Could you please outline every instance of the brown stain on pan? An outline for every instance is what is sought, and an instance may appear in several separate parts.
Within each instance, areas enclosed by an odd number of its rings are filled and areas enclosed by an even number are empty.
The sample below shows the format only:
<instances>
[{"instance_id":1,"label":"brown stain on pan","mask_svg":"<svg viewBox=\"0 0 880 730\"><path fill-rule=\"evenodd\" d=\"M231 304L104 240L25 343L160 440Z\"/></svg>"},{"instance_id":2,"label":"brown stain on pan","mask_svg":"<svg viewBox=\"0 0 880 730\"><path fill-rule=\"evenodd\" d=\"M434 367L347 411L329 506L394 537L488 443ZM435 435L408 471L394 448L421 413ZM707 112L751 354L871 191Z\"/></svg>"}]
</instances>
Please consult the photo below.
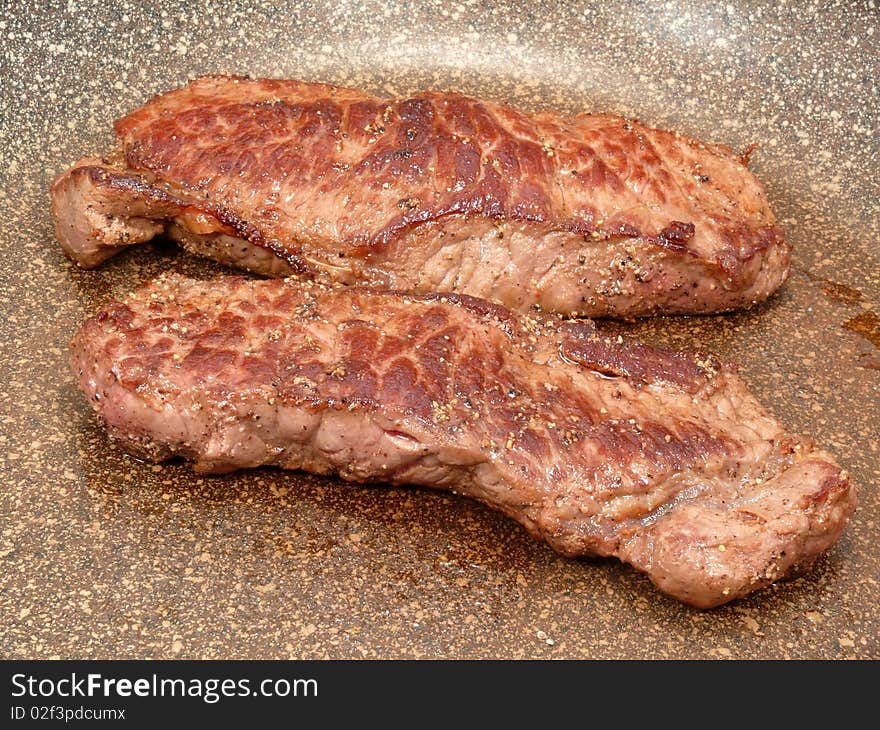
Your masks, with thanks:
<instances>
[{"instance_id":1,"label":"brown stain on pan","mask_svg":"<svg viewBox=\"0 0 880 730\"><path fill-rule=\"evenodd\" d=\"M843 327L858 334L872 344L876 348L880 349L880 317L873 310L867 310L843 322Z\"/></svg>"},{"instance_id":2,"label":"brown stain on pan","mask_svg":"<svg viewBox=\"0 0 880 730\"><path fill-rule=\"evenodd\" d=\"M860 368L876 370L880 371L880 356L868 353L864 353L858 356L857 364Z\"/></svg>"},{"instance_id":3,"label":"brown stain on pan","mask_svg":"<svg viewBox=\"0 0 880 730\"><path fill-rule=\"evenodd\" d=\"M859 289L827 279L826 279L821 292L828 298L833 301L851 304L857 303L862 300L863 295Z\"/></svg>"}]
</instances>

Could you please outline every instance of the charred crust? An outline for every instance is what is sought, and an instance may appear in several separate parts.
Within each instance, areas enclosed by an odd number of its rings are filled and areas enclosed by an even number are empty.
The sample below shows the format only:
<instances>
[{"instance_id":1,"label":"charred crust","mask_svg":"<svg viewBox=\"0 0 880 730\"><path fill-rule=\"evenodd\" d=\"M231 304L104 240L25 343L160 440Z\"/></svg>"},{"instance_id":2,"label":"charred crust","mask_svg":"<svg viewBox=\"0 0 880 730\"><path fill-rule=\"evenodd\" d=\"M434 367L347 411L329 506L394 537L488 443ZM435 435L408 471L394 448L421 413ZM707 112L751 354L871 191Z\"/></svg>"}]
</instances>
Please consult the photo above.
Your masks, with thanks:
<instances>
[{"instance_id":1,"label":"charred crust","mask_svg":"<svg viewBox=\"0 0 880 730\"><path fill-rule=\"evenodd\" d=\"M698 255L686 245L693 239L695 231L695 227L693 223L686 223L678 221L673 221L659 233L654 240L655 244L661 247L677 253L694 255Z\"/></svg>"}]
</instances>

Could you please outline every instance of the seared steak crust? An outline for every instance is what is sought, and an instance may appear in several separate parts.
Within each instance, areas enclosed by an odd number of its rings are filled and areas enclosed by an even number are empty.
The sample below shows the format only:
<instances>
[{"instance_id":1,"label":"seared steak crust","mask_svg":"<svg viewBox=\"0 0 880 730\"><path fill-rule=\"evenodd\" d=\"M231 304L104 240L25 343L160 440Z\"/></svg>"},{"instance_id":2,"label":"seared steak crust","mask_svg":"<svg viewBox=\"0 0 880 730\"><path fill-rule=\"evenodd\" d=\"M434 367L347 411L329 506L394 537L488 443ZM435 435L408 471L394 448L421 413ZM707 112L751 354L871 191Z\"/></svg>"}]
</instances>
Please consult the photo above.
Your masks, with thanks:
<instances>
[{"instance_id":1,"label":"seared steak crust","mask_svg":"<svg viewBox=\"0 0 880 730\"><path fill-rule=\"evenodd\" d=\"M679 354L601 335L591 322L518 314L482 300L451 294L414 295L357 288L329 289L317 283L228 277L206 283L170 275L142 287L124 302L115 302L87 321L72 342L72 365L81 387L113 437L131 453L158 461L181 455L204 473L267 465L342 476L345 480L413 484L453 490L501 510L564 555L613 555L645 572L660 589L694 606L711 607L749 593L808 563L837 539L854 508L854 488L830 454L789 433L763 410L731 368L711 357Z\"/></svg>"},{"instance_id":2,"label":"seared steak crust","mask_svg":"<svg viewBox=\"0 0 880 730\"><path fill-rule=\"evenodd\" d=\"M379 99L354 90L300 82L211 76L156 98L115 124L121 149L106 161L88 157L57 178L52 191L58 236L69 257L90 268L120 248L166 230L190 250L269 275L303 274L323 280L417 291L451 291L493 299L520 311L536 304L569 315L635 316L656 313L714 312L747 306L772 294L788 275L789 250L769 208L763 188L739 157L721 145L709 145L617 116L529 114L453 93L425 93L405 99Z\"/></svg>"}]
</instances>

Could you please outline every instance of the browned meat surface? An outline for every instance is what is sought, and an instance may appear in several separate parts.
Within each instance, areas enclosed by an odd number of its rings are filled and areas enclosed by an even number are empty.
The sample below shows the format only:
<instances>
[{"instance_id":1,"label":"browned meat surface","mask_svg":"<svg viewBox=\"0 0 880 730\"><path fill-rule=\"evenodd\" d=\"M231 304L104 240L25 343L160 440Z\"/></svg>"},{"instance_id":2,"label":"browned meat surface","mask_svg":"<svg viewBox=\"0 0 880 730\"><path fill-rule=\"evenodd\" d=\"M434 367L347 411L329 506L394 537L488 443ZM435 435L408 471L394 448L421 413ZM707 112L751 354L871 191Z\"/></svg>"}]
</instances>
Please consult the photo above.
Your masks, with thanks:
<instances>
[{"instance_id":1,"label":"browned meat surface","mask_svg":"<svg viewBox=\"0 0 880 730\"><path fill-rule=\"evenodd\" d=\"M329 289L316 283L226 277L208 283L167 275L90 318L72 341L72 365L81 387L113 437L132 453L158 461L182 455L204 473L267 465L340 476L349 481L423 485L462 493L504 512L563 555L613 555L643 571L662 590L694 606L711 607L752 592L806 564L837 540L855 505L854 488L830 454L789 433L763 410L732 369L708 356L687 356L601 335L591 322L563 321L549 314L536 319L467 296L391 294L361 288Z\"/></svg>"},{"instance_id":2,"label":"browned meat surface","mask_svg":"<svg viewBox=\"0 0 880 730\"><path fill-rule=\"evenodd\" d=\"M267 275L303 274L316 279L420 292L447 291L489 298L521 312L533 304L568 315L607 316L715 312L748 306L769 296L788 276L789 250L770 210L761 184L729 148L703 143L617 116L528 114L453 93L425 93L405 99L378 99L358 91L293 81L207 77L156 98L115 124L120 148L105 159L86 158L57 178L51 190L58 237L67 254L85 268L95 266L121 248L164 232L194 252Z\"/></svg>"}]
</instances>

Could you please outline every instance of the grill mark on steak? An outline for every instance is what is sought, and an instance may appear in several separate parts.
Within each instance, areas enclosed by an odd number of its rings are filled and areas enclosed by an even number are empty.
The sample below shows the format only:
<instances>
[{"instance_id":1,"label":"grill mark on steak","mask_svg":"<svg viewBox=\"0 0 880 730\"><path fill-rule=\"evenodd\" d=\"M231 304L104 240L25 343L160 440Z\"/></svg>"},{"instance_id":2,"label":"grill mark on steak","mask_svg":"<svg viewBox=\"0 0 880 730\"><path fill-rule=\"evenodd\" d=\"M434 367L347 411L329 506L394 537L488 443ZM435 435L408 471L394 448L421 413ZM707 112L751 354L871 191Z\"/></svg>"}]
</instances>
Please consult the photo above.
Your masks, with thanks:
<instances>
[{"instance_id":1,"label":"grill mark on steak","mask_svg":"<svg viewBox=\"0 0 880 730\"><path fill-rule=\"evenodd\" d=\"M690 356L603 336L590 321L565 321L548 314L524 315L467 295L417 295L356 288L330 289L316 283L227 277L206 283L169 275L143 287L123 302L114 302L86 322L72 342L72 364L81 387L113 437L134 454L159 461L181 455L205 473L266 465L338 475L345 479L431 486L466 494L509 515L564 556L613 555L645 572L660 589L694 606L711 607L752 592L806 564L837 539L854 508L855 491L831 455L789 432L765 413L730 367L708 356Z\"/></svg>"},{"instance_id":2,"label":"grill mark on steak","mask_svg":"<svg viewBox=\"0 0 880 730\"><path fill-rule=\"evenodd\" d=\"M616 116L529 114L458 94L429 92L405 99L379 99L357 91L302 82L216 77L200 78L184 88L158 96L114 125L121 145L105 180L91 171L91 186L84 186L79 169L97 164L90 157L59 176L53 186L53 206L64 251L84 267L94 266L126 243L112 230L76 224L93 198L114 206L123 221L133 188L145 187L134 215L152 221L154 234L162 231L170 215L163 193L195 216L175 216L178 236L190 250L262 273L281 276L294 271L328 282L358 283L424 292L444 288L491 299L523 312L534 303L565 314L635 316L647 314L712 312L747 306L768 297L788 276L789 250L770 210L762 186L733 152ZM236 257L225 256L216 240L201 240L220 231L243 241ZM444 241L458 241L459 250L478 251L477 258L434 255ZM275 266L260 248L278 255L287 266Z\"/></svg>"}]
</instances>

